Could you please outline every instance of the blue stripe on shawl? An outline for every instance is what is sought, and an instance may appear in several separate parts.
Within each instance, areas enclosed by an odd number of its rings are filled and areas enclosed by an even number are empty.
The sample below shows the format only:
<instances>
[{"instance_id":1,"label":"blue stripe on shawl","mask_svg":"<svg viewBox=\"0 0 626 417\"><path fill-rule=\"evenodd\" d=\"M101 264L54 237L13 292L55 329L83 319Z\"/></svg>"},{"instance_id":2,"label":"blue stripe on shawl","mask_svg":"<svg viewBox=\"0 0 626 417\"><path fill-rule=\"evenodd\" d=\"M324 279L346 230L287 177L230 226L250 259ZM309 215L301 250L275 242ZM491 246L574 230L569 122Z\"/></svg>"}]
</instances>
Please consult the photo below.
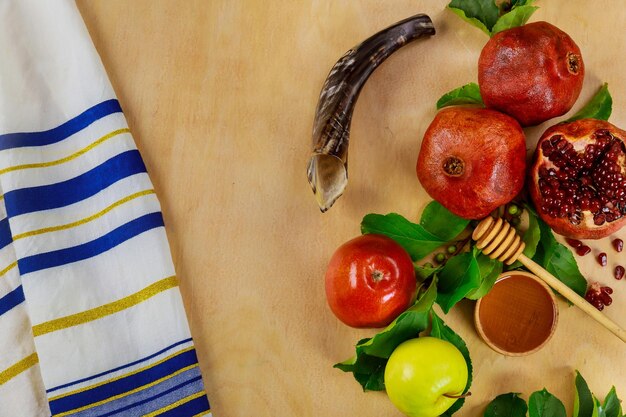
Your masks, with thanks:
<instances>
[{"instance_id":1,"label":"blue stripe on shawl","mask_svg":"<svg viewBox=\"0 0 626 417\"><path fill-rule=\"evenodd\" d=\"M9 311L21 303L25 300L22 286L21 285L16 288L1 298L0 299L0 316Z\"/></svg>"},{"instance_id":2,"label":"blue stripe on shawl","mask_svg":"<svg viewBox=\"0 0 626 417\"><path fill-rule=\"evenodd\" d=\"M121 106L117 100L111 99L100 103L88 109L79 115L55 128L46 131L36 132L12 133L0 135L0 150L24 147L30 147L48 145L58 142L82 130L94 122L108 115L115 113L122 112Z\"/></svg>"},{"instance_id":3,"label":"blue stripe on shawl","mask_svg":"<svg viewBox=\"0 0 626 417\"><path fill-rule=\"evenodd\" d=\"M154 212L142 216L128 222L120 226L106 234L94 240L75 246L43 253L32 255L18 260L18 264L19 270L22 275L32 272L76 262L96 256L111 249L120 244L142 233L155 228L164 226L163 219L160 212Z\"/></svg>"},{"instance_id":4,"label":"blue stripe on shawl","mask_svg":"<svg viewBox=\"0 0 626 417\"><path fill-rule=\"evenodd\" d=\"M69 411L86 406L135 389L158 380L174 373L179 370L191 365L197 364L197 359L195 351L193 349L177 355L155 366L139 372L87 390L53 400L49 402L50 408L53 415Z\"/></svg>"},{"instance_id":5,"label":"blue stripe on shawl","mask_svg":"<svg viewBox=\"0 0 626 417\"><path fill-rule=\"evenodd\" d=\"M12 241L12 235L9 224L8 218L4 218L4 219L0 221L0 249L1 249L8 245L13 242Z\"/></svg>"},{"instance_id":6,"label":"blue stripe on shawl","mask_svg":"<svg viewBox=\"0 0 626 417\"><path fill-rule=\"evenodd\" d=\"M59 183L23 188L10 191L5 194L5 203L8 216L12 217L22 214L66 206L80 201L92 196L120 180L135 174L146 172L146 169L138 150L129 150L115 156L96 167L74 178Z\"/></svg>"},{"instance_id":7,"label":"blue stripe on shawl","mask_svg":"<svg viewBox=\"0 0 626 417\"><path fill-rule=\"evenodd\" d=\"M188 396L204 390L199 368L195 367L160 383L154 386L130 395L102 405L74 414L73 417L90 417L94 416L103 417L131 415L143 415L160 409L170 404L172 404Z\"/></svg>"}]
</instances>

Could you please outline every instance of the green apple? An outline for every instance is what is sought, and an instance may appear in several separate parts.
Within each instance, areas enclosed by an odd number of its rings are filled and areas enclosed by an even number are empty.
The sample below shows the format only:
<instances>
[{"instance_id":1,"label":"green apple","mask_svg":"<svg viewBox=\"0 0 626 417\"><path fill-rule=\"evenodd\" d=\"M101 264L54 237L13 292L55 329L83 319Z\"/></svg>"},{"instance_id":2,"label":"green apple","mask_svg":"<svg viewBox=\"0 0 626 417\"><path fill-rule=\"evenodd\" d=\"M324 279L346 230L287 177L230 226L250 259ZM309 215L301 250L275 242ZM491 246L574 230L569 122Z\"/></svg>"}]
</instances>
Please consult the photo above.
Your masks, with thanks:
<instances>
[{"instance_id":1,"label":"green apple","mask_svg":"<svg viewBox=\"0 0 626 417\"><path fill-rule=\"evenodd\" d=\"M468 371L466 362L460 351L452 343L433 337L421 337L403 342L392 353L385 368L384 379L387 394L394 405L407 416L414 417L434 417L439 416L449 408L463 392L468 380Z\"/></svg>"}]
</instances>

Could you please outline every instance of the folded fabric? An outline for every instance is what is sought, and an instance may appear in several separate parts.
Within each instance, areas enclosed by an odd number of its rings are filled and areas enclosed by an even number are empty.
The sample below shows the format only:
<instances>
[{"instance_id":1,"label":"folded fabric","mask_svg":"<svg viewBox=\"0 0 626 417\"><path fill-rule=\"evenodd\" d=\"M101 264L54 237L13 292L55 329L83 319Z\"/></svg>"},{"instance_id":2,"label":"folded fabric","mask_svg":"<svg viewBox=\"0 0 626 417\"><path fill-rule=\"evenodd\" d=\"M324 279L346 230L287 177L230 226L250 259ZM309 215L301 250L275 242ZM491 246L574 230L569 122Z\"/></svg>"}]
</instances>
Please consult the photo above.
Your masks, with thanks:
<instances>
[{"instance_id":1,"label":"folded fabric","mask_svg":"<svg viewBox=\"0 0 626 417\"><path fill-rule=\"evenodd\" d=\"M157 197L116 97L74 3L69 1L6 0L0 3L0 216L0 416L210 416L210 410L180 295Z\"/></svg>"}]
</instances>

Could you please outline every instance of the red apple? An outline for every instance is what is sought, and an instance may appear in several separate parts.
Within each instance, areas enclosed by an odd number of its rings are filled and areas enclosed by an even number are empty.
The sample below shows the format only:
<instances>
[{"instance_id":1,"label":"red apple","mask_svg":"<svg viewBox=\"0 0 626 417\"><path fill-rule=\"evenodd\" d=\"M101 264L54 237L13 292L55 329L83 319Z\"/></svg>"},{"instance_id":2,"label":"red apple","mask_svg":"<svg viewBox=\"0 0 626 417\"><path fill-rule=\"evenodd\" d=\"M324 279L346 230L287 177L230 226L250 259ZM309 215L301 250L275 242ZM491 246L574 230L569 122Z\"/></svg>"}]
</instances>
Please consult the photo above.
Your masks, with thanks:
<instances>
[{"instance_id":1,"label":"red apple","mask_svg":"<svg viewBox=\"0 0 626 417\"><path fill-rule=\"evenodd\" d=\"M389 324L415 301L417 286L413 264L407 252L395 241L385 236L369 234L352 239L338 248L331 259L326 272L325 283L328 304L333 312L341 321L350 326L360 328L383 327Z\"/></svg>"}]
</instances>

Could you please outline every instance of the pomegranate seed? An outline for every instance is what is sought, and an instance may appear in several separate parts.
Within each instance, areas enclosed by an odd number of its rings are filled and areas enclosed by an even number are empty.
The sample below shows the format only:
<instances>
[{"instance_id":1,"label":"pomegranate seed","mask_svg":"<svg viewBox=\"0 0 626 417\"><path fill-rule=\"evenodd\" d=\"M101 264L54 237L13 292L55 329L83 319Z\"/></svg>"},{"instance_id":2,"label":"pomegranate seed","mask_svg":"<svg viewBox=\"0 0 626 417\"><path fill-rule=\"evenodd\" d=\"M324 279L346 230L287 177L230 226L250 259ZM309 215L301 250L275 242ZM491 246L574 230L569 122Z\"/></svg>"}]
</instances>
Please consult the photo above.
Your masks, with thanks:
<instances>
[{"instance_id":1,"label":"pomegranate seed","mask_svg":"<svg viewBox=\"0 0 626 417\"><path fill-rule=\"evenodd\" d=\"M589 210L593 213L595 213L599 211L601 206L601 204L599 200L597 199L592 199L589 206Z\"/></svg>"},{"instance_id":2,"label":"pomegranate seed","mask_svg":"<svg viewBox=\"0 0 626 417\"><path fill-rule=\"evenodd\" d=\"M584 256L592 251L590 247L586 245L583 245L576 249L576 253L580 256Z\"/></svg>"},{"instance_id":3,"label":"pomegranate seed","mask_svg":"<svg viewBox=\"0 0 626 417\"><path fill-rule=\"evenodd\" d=\"M605 267L607 264L607 254L603 252L597 256L598 263L603 267Z\"/></svg>"},{"instance_id":4,"label":"pomegranate seed","mask_svg":"<svg viewBox=\"0 0 626 417\"><path fill-rule=\"evenodd\" d=\"M602 300L599 295L599 294L595 293L594 290L590 289L585 297L587 301L591 304L597 309L601 311L603 310L604 306L604 304Z\"/></svg>"},{"instance_id":5,"label":"pomegranate seed","mask_svg":"<svg viewBox=\"0 0 626 417\"><path fill-rule=\"evenodd\" d=\"M612 303L612 299L609 295L605 293L601 293L600 296L600 298L602 302L605 306L610 306Z\"/></svg>"},{"instance_id":6,"label":"pomegranate seed","mask_svg":"<svg viewBox=\"0 0 626 417\"><path fill-rule=\"evenodd\" d=\"M607 286L603 286L605 287L601 287L601 292L608 294L612 294L613 292L612 288L611 288Z\"/></svg>"},{"instance_id":7,"label":"pomegranate seed","mask_svg":"<svg viewBox=\"0 0 626 417\"><path fill-rule=\"evenodd\" d=\"M614 271L614 275L615 279L620 280L624 277L626 271L624 267L620 265L619 265L615 267Z\"/></svg>"},{"instance_id":8,"label":"pomegranate seed","mask_svg":"<svg viewBox=\"0 0 626 417\"><path fill-rule=\"evenodd\" d=\"M576 249L582 246L584 244L579 240L569 238L565 238L566 242L572 247Z\"/></svg>"},{"instance_id":9,"label":"pomegranate seed","mask_svg":"<svg viewBox=\"0 0 626 417\"><path fill-rule=\"evenodd\" d=\"M612 241L612 244L614 248L617 252L621 252L623 249L623 240L618 238Z\"/></svg>"},{"instance_id":10,"label":"pomegranate seed","mask_svg":"<svg viewBox=\"0 0 626 417\"><path fill-rule=\"evenodd\" d=\"M610 295L614 292L610 287L606 286L602 286L597 282L591 284L585 294L585 299L597 309L601 311L606 306L610 306L613 300Z\"/></svg>"},{"instance_id":11,"label":"pomegranate seed","mask_svg":"<svg viewBox=\"0 0 626 417\"><path fill-rule=\"evenodd\" d=\"M596 214L593 219L595 225L599 226L603 225L606 221L606 217L604 214L600 213L601 214Z\"/></svg>"}]
</instances>

